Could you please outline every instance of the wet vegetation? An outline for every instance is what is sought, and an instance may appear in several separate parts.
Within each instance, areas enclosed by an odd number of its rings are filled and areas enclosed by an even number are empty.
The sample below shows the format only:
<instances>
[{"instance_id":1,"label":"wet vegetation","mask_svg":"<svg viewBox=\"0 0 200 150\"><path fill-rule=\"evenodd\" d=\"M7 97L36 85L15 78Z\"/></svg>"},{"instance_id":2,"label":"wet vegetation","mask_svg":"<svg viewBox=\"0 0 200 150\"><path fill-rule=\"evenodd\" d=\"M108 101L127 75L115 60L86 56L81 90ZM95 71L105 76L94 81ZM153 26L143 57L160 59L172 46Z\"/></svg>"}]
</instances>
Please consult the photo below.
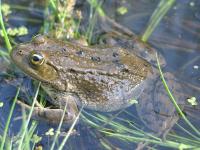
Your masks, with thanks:
<instances>
[{"instance_id":1,"label":"wet vegetation","mask_svg":"<svg viewBox=\"0 0 200 150\"><path fill-rule=\"evenodd\" d=\"M155 133L143 124L132 108L125 109L112 113L102 113L85 110L80 107L80 112L75 121L71 126L66 129L62 124L63 118L61 120L59 125L51 125L32 120L31 117L34 106L39 98L42 106L47 105L45 101L46 96L40 88L40 83L34 83L34 87L30 97L32 102L30 111L28 113L22 108L18 106L18 100L27 96L20 97L19 93L23 91L23 84L17 82L20 86L15 86L14 95L9 95L2 98L12 97L11 100L0 101L1 117L0 122L0 150L7 149L52 149L77 149L81 147L83 149L131 149L136 148L141 149L145 147L152 149L170 148L183 149L198 149L200 146L200 129L198 116L199 112L198 100L195 97L199 91L198 85L191 83L186 84L186 88L194 89L195 92L191 93L192 98L188 98L190 108L196 113L193 118L184 110L182 106L177 103L176 97L167 85L167 81L165 80L165 76L159 63L160 58L157 57L157 64L161 79L168 94L169 100L173 103L180 120L175 122L175 127L168 129L166 133ZM43 1L42 8L32 8L14 4L0 3L0 14L1 36L0 43L5 45L0 47L1 65L6 64L0 73L2 85L17 83L11 81L23 76L10 62L9 54L14 46L19 42L30 40L31 37L37 34L48 34L48 36L63 40L82 39L86 40L90 44L94 44L96 41L97 16L106 17L110 15L104 10L104 1L92 0L88 0L78 6L79 10L75 7L76 3L80 3L73 0L66 1L52 0ZM164 18L169 22L171 22L168 12L173 9L178 9L182 5L174 0L162 0L157 2L146 23L146 29L141 37L142 41L147 42L152 34L162 22ZM26 20L29 24L33 23L37 23L37 31L31 33L29 28L24 25L14 27L9 20L13 11L22 11L30 11L40 15L40 19L30 18ZM168 48L177 48L184 49L180 52L185 54L185 49L190 49L190 47L184 46L192 44L189 42L182 45L179 43L180 39L176 40L176 43L169 44L168 38L164 38L162 44ZM123 16L130 11L123 5L115 9L120 16ZM180 70L189 70L188 67L200 58L196 57L182 66ZM187 2L187 7L194 7L193 11L199 11L198 6L195 7L196 2ZM199 25L199 19L197 24L193 24L188 20L184 20L185 24L194 28ZM151 41L156 47L161 48L160 43L156 39ZM199 35L194 31L187 28L186 31ZM133 99L133 105L137 105L138 101ZM6 113L1 113L7 109L8 115L3 116ZM85 18L88 25L83 24ZM80 9L86 5L86 9ZM20 120L19 123L15 123L16 120ZM79 118L81 123L77 123Z\"/></svg>"}]
</instances>

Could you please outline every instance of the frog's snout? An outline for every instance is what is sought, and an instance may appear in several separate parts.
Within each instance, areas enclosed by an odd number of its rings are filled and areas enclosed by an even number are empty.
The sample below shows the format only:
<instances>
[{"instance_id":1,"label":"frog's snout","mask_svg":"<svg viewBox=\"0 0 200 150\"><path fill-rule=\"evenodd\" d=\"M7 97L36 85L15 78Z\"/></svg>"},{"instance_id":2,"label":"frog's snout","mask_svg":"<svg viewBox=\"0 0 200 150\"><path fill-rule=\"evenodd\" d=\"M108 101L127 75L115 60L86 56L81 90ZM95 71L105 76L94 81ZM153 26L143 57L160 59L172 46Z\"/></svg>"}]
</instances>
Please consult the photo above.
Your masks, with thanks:
<instances>
[{"instance_id":1,"label":"frog's snout","mask_svg":"<svg viewBox=\"0 0 200 150\"><path fill-rule=\"evenodd\" d=\"M10 55L11 60L15 63L21 60L23 56L24 58L25 54L25 49L24 51L20 45L19 45L15 47L14 47L11 52Z\"/></svg>"}]
</instances>

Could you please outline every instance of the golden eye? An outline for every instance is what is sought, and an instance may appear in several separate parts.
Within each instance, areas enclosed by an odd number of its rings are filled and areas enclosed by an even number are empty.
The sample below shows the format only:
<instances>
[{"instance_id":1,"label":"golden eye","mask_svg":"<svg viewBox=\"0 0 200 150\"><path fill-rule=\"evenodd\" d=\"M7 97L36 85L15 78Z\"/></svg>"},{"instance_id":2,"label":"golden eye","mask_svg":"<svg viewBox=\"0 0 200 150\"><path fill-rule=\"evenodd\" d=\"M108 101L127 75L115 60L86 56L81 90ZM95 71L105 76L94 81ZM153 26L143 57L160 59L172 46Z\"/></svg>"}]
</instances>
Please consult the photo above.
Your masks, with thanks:
<instances>
[{"instance_id":1,"label":"golden eye","mask_svg":"<svg viewBox=\"0 0 200 150\"><path fill-rule=\"evenodd\" d=\"M44 56L40 53L34 53L30 55L30 60L31 64L38 66L42 65L44 62Z\"/></svg>"}]
</instances>

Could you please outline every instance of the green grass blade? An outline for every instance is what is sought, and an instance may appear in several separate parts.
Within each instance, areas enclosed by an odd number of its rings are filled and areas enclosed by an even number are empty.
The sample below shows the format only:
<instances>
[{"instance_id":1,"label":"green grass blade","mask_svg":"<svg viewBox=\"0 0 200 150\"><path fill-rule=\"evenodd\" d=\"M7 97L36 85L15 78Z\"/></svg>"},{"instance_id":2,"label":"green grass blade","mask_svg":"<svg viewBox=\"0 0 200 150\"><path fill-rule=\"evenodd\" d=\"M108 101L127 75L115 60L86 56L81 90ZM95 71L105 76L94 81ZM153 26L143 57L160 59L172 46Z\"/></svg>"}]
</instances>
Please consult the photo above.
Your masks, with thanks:
<instances>
[{"instance_id":1,"label":"green grass blade","mask_svg":"<svg viewBox=\"0 0 200 150\"><path fill-rule=\"evenodd\" d=\"M18 150L22 150L22 145L26 134L27 130L31 117L33 111L37 98L39 91L39 87L40 89L41 82L39 82L35 95L33 99L33 103L32 104L31 109L28 116L24 129L24 130L21 137L20 142L19 140Z\"/></svg>"},{"instance_id":2,"label":"green grass blade","mask_svg":"<svg viewBox=\"0 0 200 150\"><path fill-rule=\"evenodd\" d=\"M147 41L149 37L157 26L161 20L165 15L168 11L173 5L176 1L177 0L162 0L159 4L157 8L152 15L150 19L150 20L149 24L142 37L141 40L145 42Z\"/></svg>"},{"instance_id":3,"label":"green grass blade","mask_svg":"<svg viewBox=\"0 0 200 150\"><path fill-rule=\"evenodd\" d=\"M19 94L20 88L19 89L18 87L17 92L14 99L13 104L12 104L10 112L5 126L4 133L2 139L0 150L3 150L6 139L7 134L10 122L12 114L13 114L13 112L17 99L17 98Z\"/></svg>"},{"instance_id":4,"label":"green grass blade","mask_svg":"<svg viewBox=\"0 0 200 150\"><path fill-rule=\"evenodd\" d=\"M200 143L200 138L194 135L186 129L177 123L176 125L183 131L189 135L189 136L193 137L193 138L198 140Z\"/></svg>"},{"instance_id":5,"label":"green grass blade","mask_svg":"<svg viewBox=\"0 0 200 150\"><path fill-rule=\"evenodd\" d=\"M141 142L147 142L152 144L156 144L162 146L170 148L179 148L181 146L188 149L190 148L194 148L196 146L189 145L182 143L178 143L174 141L171 141L167 140L163 142L164 141L160 141L149 138L143 137L136 137L128 135L124 135L116 133L107 132L105 131L100 131L103 133L110 136L119 138L123 140L132 142L136 143Z\"/></svg>"},{"instance_id":6,"label":"green grass blade","mask_svg":"<svg viewBox=\"0 0 200 150\"><path fill-rule=\"evenodd\" d=\"M4 51L0 49L0 57L2 57L6 62L10 63L9 57L9 53Z\"/></svg>"},{"instance_id":7,"label":"green grass blade","mask_svg":"<svg viewBox=\"0 0 200 150\"><path fill-rule=\"evenodd\" d=\"M3 18L1 10L1 0L0 1L0 25L2 29L3 34L6 45L7 48L9 53L11 52L12 48L12 47L9 40L6 30L4 25Z\"/></svg>"},{"instance_id":8,"label":"green grass blade","mask_svg":"<svg viewBox=\"0 0 200 150\"><path fill-rule=\"evenodd\" d=\"M102 4L102 2L100 2L97 0L87 0L87 1L95 10L96 11L97 11L100 16L105 16L105 13L101 6Z\"/></svg>"},{"instance_id":9,"label":"green grass blade","mask_svg":"<svg viewBox=\"0 0 200 150\"><path fill-rule=\"evenodd\" d=\"M66 135L58 149L58 150L62 150L69 137L71 133L74 128L75 124L76 124L83 109L83 106L82 106L78 114L75 119L68 132L67 131L67 135Z\"/></svg>"},{"instance_id":10,"label":"green grass blade","mask_svg":"<svg viewBox=\"0 0 200 150\"><path fill-rule=\"evenodd\" d=\"M56 5L54 0L50 0L50 3L54 10L57 10Z\"/></svg>"},{"instance_id":11,"label":"green grass blade","mask_svg":"<svg viewBox=\"0 0 200 150\"><path fill-rule=\"evenodd\" d=\"M156 58L157 62L160 75L161 79L166 90L171 101L174 105L177 111L183 119L191 128L196 134L200 136L200 132L196 129L186 117L176 102L175 98L174 97L170 91L165 80L164 76L162 72L158 58L157 52L156 54Z\"/></svg>"},{"instance_id":12,"label":"green grass blade","mask_svg":"<svg viewBox=\"0 0 200 150\"><path fill-rule=\"evenodd\" d=\"M57 141L60 130L63 123L64 118L67 106L67 102L66 104L62 115L62 117L60 121L59 125L56 131L56 135L54 137L53 144L52 142L51 149L49 150L54 150L54 148L56 141Z\"/></svg>"},{"instance_id":13,"label":"green grass blade","mask_svg":"<svg viewBox=\"0 0 200 150\"><path fill-rule=\"evenodd\" d=\"M9 57L9 54L6 52L2 50L0 50L0 56L3 57L4 56Z\"/></svg>"}]
</instances>

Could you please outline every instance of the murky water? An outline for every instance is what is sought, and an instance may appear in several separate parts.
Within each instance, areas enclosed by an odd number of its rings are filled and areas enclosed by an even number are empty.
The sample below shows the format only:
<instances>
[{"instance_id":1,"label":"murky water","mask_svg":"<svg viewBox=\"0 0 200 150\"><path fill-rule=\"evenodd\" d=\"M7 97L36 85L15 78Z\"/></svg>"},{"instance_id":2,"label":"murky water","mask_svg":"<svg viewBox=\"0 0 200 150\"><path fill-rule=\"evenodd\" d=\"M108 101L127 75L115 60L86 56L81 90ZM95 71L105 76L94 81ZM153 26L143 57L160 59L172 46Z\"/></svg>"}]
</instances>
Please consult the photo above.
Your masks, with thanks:
<instances>
[{"instance_id":1,"label":"murky water","mask_svg":"<svg viewBox=\"0 0 200 150\"><path fill-rule=\"evenodd\" d=\"M199 66L200 62L199 51L199 36L198 32L200 27L200 2L196 1L180 0L167 14L150 37L149 42L153 47L157 48L166 60L167 65L163 68L165 72L173 73L176 78L185 82L185 86L184 90L188 97L195 96L199 103L199 86L200 82L199 77L200 73ZM147 1L128 0L130 1L108 1L103 4L107 14L116 19L121 24L135 32L140 36L144 31L150 17L160 0L155 1L151 0ZM20 0L14 1L5 1L11 4L13 12L8 21L10 27L14 27L23 25L27 27L30 33L26 36L18 37L15 41L20 42L29 41L33 35L35 35L39 32L40 28L43 24L44 15L43 12L43 5L39 2L32 2L23 0L19 1ZM11 101L16 92L16 85L20 85L23 83L24 88L21 93L21 97L26 98L28 97L25 93L29 92L33 97L34 89L30 81L30 80L19 71L13 72L9 65L2 62L0 67L1 71L0 82L1 80L0 91L0 100L4 102L4 107L0 109L1 118L0 119L2 125L4 126L7 117L11 106L12 101ZM105 137L96 130L84 123L79 123L76 127L76 133L71 136L66 147L69 149L104 149L101 144L102 139L108 142L113 149L118 147L122 149L132 149L138 145L118 140L109 137ZM158 121L157 126L160 123L155 112L150 114L152 107L159 112L164 106L157 101L151 101L147 99L142 101L141 105L143 106L139 115L147 125L149 120L141 116L146 114L151 117L154 122ZM44 137L40 144L44 146L44 149L48 149L52 139L45 135L45 132L52 127L56 128L57 127L40 121L37 130L39 135ZM18 116L21 116L21 109L17 104L10 129L10 135L19 131L21 120ZM199 129L198 115L200 112L197 108L195 112L192 107L187 107L188 114L192 114L191 120ZM131 119L141 124L139 116L136 121L136 119L126 113L121 113L119 117L131 120ZM124 6L128 9L128 13L121 15L114 10L120 6ZM126 110L137 115L134 105ZM181 134L182 132L175 126L174 130ZM5 75L8 71L7 67L12 76ZM29 9L22 9L18 6L23 6ZM178 98L182 98L178 92L176 92ZM152 125L157 128L156 123L148 125ZM105 114L111 116L116 113ZM180 124L184 124L182 120L179 120ZM144 124L144 128L148 131L147 129ZM165 96L161 94L160 97ZM144 93L143 98L146 96Z\"/></svg>"}]
</instances>

